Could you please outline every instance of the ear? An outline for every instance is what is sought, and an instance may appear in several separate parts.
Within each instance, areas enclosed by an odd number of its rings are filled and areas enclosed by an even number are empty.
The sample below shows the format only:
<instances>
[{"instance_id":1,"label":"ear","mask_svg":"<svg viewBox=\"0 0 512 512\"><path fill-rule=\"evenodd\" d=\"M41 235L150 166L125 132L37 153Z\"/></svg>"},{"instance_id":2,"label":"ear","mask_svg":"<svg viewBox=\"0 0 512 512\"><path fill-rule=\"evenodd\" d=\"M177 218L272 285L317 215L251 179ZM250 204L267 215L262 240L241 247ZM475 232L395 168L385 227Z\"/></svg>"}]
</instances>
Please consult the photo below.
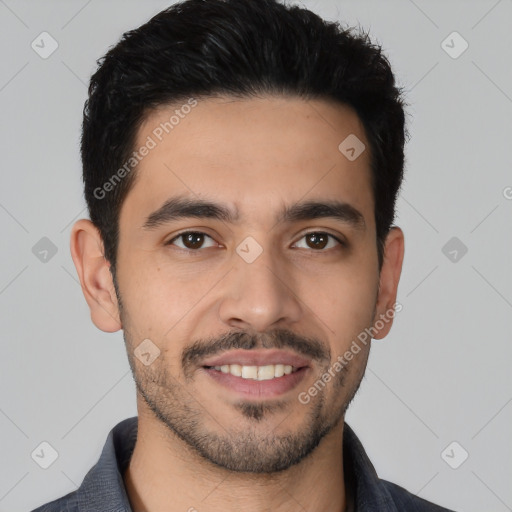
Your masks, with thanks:
<instances>
[{"instance_id":1,"label":"ear","mask_svg":"<svg viewBox=\"0 0 512 512\"><path fill-rule=\"evenodd\" d=\"M383 262L380 274L378 299L377 299L373 330L375 333L372 338L379 339L384 338L389 332L393 322L394 312L392 312L394 304L396 303L397 289L401 273L404 253L404 233L399 227L393 226L386 237Z\"/></svg>"},{"instance_id":2,"label":"ear","mask_svg":"<svg viewBox=\"0 0 512 512\"><path fill-rule=\"evenodd\" d=\"M83 293L91 312L91 320L101 330L107 332L115 332L122 329L117 298L110 270L110 263L105 259L103 242L99 231L91 221L86 219L81 219L74 224L71 232L70 243L71 254L79 277Z\"/></svg>"}]
</instances>

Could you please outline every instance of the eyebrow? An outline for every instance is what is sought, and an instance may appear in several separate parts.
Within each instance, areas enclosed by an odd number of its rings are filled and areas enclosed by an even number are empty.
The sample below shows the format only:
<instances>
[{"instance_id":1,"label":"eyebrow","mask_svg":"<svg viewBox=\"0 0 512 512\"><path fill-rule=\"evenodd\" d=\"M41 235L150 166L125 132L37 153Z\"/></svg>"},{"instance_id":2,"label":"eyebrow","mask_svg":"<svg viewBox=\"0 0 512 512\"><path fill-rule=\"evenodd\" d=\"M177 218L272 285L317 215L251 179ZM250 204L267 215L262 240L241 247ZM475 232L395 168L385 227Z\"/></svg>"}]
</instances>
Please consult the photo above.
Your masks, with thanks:
<instances>
[{"instance_id":1,"label":"eyebrow","mask_svg":"<svg viewBox=\"0 0 512 512\"><path fill-rule=\"evenodd\" d=\"M184 218L211 219L220 220L231 224L239 222L240 216L238 211L232 210L221 204L202 199L193 199L179 196L170 198L160 207L148 216L143 225L144 230L151 231L167 223ZM288 223L325 218L331 218L347 224L358 231L364 231L366 227L364 217L361 212L351 205L345 202L333 200L311 201L296 203L290 206L285 206L277 216L276 223L284 222Z\"/></svg>"}]
</instances>

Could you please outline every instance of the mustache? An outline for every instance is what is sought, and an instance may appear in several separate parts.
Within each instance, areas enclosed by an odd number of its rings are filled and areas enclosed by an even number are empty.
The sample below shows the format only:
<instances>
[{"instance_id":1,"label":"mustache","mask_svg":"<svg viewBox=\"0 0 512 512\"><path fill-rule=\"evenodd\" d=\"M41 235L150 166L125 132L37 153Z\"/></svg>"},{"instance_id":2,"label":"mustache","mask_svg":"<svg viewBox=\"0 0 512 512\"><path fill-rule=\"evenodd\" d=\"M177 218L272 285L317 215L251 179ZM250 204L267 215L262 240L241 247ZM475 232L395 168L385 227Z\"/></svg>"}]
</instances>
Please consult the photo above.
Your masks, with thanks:
<instances>
[{"instance_id":1,"label":"mustache","mask_svg":"<svg viewBox=\"0 0 512 512\"><path fill-rule=\"evenodd\" d=\"M329 362L331 357L331 349L315 338L298 335L286 329L277 329L267 333L252 334L245 332L230 332L220 336L196 341L190 346L183 350L181 359L182 367L186 369L196 365L205 358L219 354L229 350L238 349L250 350L259 348L274 349L282 349L289 348L301 355L322 362Z\"/></svg>"}]
</instances>

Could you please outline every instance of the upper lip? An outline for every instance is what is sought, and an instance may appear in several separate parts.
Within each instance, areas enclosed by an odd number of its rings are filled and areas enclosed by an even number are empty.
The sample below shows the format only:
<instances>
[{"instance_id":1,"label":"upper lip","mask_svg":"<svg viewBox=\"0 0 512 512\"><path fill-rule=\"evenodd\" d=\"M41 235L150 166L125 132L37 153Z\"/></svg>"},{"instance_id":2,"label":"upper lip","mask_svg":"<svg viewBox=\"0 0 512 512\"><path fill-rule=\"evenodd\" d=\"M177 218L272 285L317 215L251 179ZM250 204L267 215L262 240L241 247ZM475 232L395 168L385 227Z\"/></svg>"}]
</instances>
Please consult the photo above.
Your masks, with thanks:
<instances>
[{"instance_id":1,"label":"upper lip","mask_svg":"<svg viewBox=\"0 0 512 512\"><path fill-rule=\"evenodd\" d=\"M239 364L243 366L260 366L280 364L289 365L298 368L310 366L310 360L291 352L280 350L240 350L231 350L223 354L207 359L203 362L202 366L218 366L234 364Z\"/></svg>"}]
</instances>

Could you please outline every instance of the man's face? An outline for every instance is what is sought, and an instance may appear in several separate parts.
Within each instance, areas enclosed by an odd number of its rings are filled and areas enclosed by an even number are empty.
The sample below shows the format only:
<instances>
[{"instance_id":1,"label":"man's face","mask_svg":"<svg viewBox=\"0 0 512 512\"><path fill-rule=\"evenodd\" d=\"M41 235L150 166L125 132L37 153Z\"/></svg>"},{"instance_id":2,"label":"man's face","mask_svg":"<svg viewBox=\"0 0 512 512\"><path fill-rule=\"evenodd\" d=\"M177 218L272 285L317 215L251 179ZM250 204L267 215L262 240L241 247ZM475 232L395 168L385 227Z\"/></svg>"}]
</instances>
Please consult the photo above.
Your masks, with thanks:
<instances>
[{"instance_id":1,"label":"man's face","mask_svg":"<svg viewBox=\"0 0 512 512\"><path fill-rule=\"evenodd\" d=\"M362 125L351 108L326 102L268 97L264 99L235 100L230 98L201 100L160 142L153 131L172 116L177 106L159 109L148 117L138 133L137 149L151 137L157 143L137 166L138 177L121 208L117 271L117 280L123 307L121 317L129 358L139 393L139 411L154 412L146 416L156 425L159 421L209 461L235 471L270 472L284 469L304 459L339 422L362 379L368 355L369 343L331 379L329 383L306 403L298 398L325 374L364 329L373 325L379 280L374 213L368 149L352 162L337 147L352 133L369 148ZM219 218L212 209L196 210L196 217L155 218L145 227L148 217L172 198L211 202L232 212L233 219ZM359 223L354 215L341 218L326 215L322 208L295 210L296 215L281 217L283 209L314 202L322 203L343 202L362 214ZM145 365L133 352L146 339L145 358L160 352L151 364ZM280 376L286 369L283 364L293 366L293 373ZM254 379L257 373L266 380Z\"/></svg>"}]
</instances>

